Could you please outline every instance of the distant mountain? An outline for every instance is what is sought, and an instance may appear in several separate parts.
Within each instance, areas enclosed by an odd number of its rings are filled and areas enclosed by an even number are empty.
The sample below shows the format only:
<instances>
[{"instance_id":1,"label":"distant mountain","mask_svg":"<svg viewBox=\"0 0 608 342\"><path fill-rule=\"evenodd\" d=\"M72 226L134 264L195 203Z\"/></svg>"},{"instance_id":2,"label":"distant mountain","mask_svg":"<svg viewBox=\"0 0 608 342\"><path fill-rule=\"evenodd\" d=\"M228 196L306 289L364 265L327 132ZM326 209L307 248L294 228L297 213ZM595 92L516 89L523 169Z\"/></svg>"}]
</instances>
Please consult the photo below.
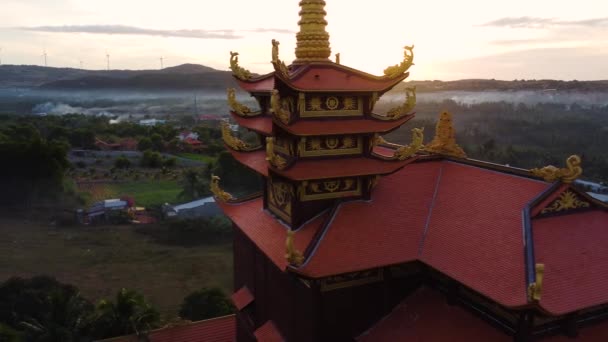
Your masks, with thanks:
<instances>
[{"instance_id":1,"label":"distant mountain","mask_svg":"<svg viewBox=\"0 0 608 342\"><path fill-rule=\"evenodd\" d=\"M594 81L586 81L538 80L517 80L509 81L489 79L466 79L468 80L448 81L412 81L404 82L395 88L394 91L402 90L407 87L415 86L418 92L457 91L487 91L491 90L502 91L533 90L547 91L558 90L590 92L591 91L608 91L608 80Z\"/></svg>"},{"instance_id":2,"label":"distant mountain","mask_svg":"<svg viewBox=\"0 0 608 342\"><path fill-rule=\"evenodd\" d=\"M141 88L174 88L178 89L203 87L210 88L227 85L232 81L229 72L219 71L206 66L193 64L185 64L173 67L168 67L162 70L88 70L69 68L58 68L27 65L0 65L0 88L24 87L29 88L40 87L46 89L68 89L79 88L94 89L98 88L105 89L113 87L120 88L132 87Z\"/></svg>"}]
</instances>

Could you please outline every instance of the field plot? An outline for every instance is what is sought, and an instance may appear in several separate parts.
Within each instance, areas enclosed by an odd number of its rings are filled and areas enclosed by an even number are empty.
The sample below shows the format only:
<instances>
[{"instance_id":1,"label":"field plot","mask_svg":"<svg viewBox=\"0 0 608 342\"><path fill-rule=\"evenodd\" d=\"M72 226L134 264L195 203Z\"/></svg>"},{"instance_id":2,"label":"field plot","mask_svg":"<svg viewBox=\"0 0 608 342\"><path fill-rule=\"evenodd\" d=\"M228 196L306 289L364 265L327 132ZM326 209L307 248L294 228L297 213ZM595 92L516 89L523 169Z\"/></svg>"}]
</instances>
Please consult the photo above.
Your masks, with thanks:
<instances>
[{"instance_id":1,"label":"field plot","mask_svg":"<svg viewBox=\"0 0 608 342\"><path fill-rule=\"evenodd\" d=\"M219 286L229 295L232 290L232 244L227 242L210 245L202 244L188 248L177 245L162 244L144 234L138 233L130 226L57 228L16 220L0 219L0 282L12 276L28 277L43 274L54 276L60 281L72 284L78 287L84 296L92 300L113 296L121 288L130 288L141 292L167 317L175 316L183 298L191 292L205 286Z\"/></svg>"}]
</instances>

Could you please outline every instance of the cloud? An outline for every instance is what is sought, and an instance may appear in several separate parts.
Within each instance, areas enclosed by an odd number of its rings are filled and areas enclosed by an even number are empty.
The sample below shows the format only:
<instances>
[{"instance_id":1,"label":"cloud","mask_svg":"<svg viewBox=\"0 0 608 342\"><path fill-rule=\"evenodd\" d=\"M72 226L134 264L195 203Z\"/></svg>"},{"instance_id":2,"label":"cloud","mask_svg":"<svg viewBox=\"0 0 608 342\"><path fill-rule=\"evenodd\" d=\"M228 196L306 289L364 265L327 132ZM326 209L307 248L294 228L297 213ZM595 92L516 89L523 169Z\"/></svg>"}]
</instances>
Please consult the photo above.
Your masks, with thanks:
<instances>
[{"instance_id":1,"label":"cloud","mask_svg":"<svg viewBox=\"0 0 608 342\"><path fill-rule=\"evenodd\" d=\"M131 26L119 25L65 25L63 26L51 26L23 27L19 29L30 31L58 33L79 33L102 34L133 35L139 35L186 38L209 39L239 39L244 37L231 29L221 30L182 29L178 30L163 30L143 28ZM242 32L265 33L276 33L280 34L293 33L292 31L284 29L272 28L254 28L256 29L245 30Z\"/></svg>"},{"instance_id":2,"label":"cloud","mask_svg":"<svg viewBox=\"0 0 608 342\"><path fill-rule=\"evenodd\" d=\"M560 20L553 18L545 18L522 16L524 17L508 17L500 18L480 25L478 26L493 27L526 28L536 28L536 29L552 27L577 26L582 27L590 27L595 28L608 27L608 17L572 21Z\"/></svg>"}]
</instances>

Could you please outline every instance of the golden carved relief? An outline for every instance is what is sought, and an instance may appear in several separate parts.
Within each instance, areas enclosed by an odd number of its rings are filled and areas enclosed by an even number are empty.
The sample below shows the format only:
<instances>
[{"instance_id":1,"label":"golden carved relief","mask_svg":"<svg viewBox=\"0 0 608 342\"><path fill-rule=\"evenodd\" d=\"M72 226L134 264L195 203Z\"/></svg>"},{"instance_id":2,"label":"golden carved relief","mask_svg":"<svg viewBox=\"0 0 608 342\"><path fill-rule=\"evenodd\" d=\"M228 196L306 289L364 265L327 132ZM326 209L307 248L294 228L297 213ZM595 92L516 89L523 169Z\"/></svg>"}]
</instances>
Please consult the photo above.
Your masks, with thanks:
<instances>
[{"instance_id":1,"label":"golden carved relief","mask_svg":"<svg viewBox=\"0 0 608 342\"><path fill-rule=\"evenodd\" d=\"M272 39L272 63L274 67L276 72L280 73L284 78L288 78L289 76L289 72L288 68L284 62L279 59L279 46L280 44L278 40Z\"/></svg>"},{"instance_id":2,"label":"golden carved relief","mask_svg":"<svg viewBox=\"0 0 608 342\"><path fill-rule=\"evenodd\" d=\"M268 204L269 209L275 214L287 222L291 222L292 208L292 200L294 196L293 186L285 182L276 179L268 178L267 186Z\"/></svg>"},{"instance_id":3,"label":"golden carved relief","mask_svg":"<svg viewBox=\"0 0 608 342\"><path fill-rule=\"evenodd\" d=\"M394 157L399 160L404 160L414 155L419 151L424 148L423 141L424 137L423 132L424 128L413 128L412 131L412 142L408 145L400 147L395 151Z\"/></svg>"},{"instance_id":4,"label":"golden carved relief","mask_svg":"<svg viewBox=\"0 0 608 342\"><path fill-rule=\"evenodd\" d=\"M456 143L455 132L452 121L452 115L448 112L443 112L440 116L440 118L436 126L436 131L434 139L425 147L425 150L429 152L446 155L459 158L467 158L466 154L462 148Z\"/></svg>"},{"instance_id":5,"label":"golden carved relief","mask_svg":"<svg viewBox=\"0 0 608 342\"><path fill-rule=\"evenodd\" d=\"M233 199L232 195L226 192L220 188L219 183L220 179L218 176L212 175L211 178L210 190L216 199L222 202L226 202L231 200Z\"/></svg>"},{"instance_id":6,"label":"golden carved relief","mask_svg":"<svg viewBox=\"0 0 608 342\"><path fill-rule=\"evenodd\" d=\"M355 116L362 115L362 98L355 96L318 96L318 95L307 97L302 93L300 96L299 108L301 117L341 116Z\"/></svg>"},{"instance_id":7,"label":"golden carved relief","mask_svg":"<svg viewBox=\"0 0 608 342\"><path fill-rule=\"evenodd\" d=\"M298 145L299 151L299 155L302 157L333 155L339 155L358 154L362 153L362 139L360 136L352 135L345 135L341 136L327 136L301 137Z\"/></svg>"},{"instance_id":8,"label":"golden carved relief","mask_svg":"<svg viewBox=\"0 0 608 342\"><path fill-rule=\"evenodd\" d=\"M274 139L274 151L279 152L286 155L293 156L294 156L294 150L293 145L290 139L283 136L275 136Z\"/></svg>"},{"instance_id":9,"label":"golden carved relief","mask_svg":"<svg viewBox=\"0 0 608 342\"><path fill-rule=\"evenodd\" d=\"M343 178L337 179L311 181L303 181L298 188L298 193L301 201L307 201L323 199L340 198L356 196L361 195L361 180L357 178Z\"/></svg>"},{"instance_id":10,"label":"golden carved relief","mask_svg":"<svg viewBox=\"0 0 608 342\"><path fill-rule=\"evenodd\" d=\"M230 68L235 76L239 79L243 80L247 80L251 78L252 76L251 72L239 66L238 61L238 57L239 53L237 52L232 52L231 50L230 55L231 55L230 60Z\"/></svg>"},{"instance_id":11,"label":"golden carved relief","mask_svg":"<svg viewBox=\"0 0 608 342\"><path fill-rule=\"evenodd\" d=\"M586 208L590 207L590 203L586 201L581 200L577 194L569 190L562 193L559 198L550 205L541 211L542 214L552 213L556 213L573 209Z\"/></svg>"},{"instance_id":12,"label":"golden carved relief","mask_svg":"<svg viewBox=\"0 0 608 342\"><path fill-rule=\"evenodd\" d=\"M548 182L560 181L564 183L571 183L578 178L579 178L583 171L581 166L582 162L581 158L577 155L571 155L566 162L567 168L558 168L552 165L547 166L540 169L536 168L529 171L536 176L541 177Z\"/></svg>"},{"instance_id":13,"label":"golden carved relief","mask_svg":"<svg viewBox=\"0 0 608 342\"><path fill-rule=\"evenodd\" d=\"M279 155L280 154L275 153L274 146L275 137L266 137L266 159L269 163L271 165L275 167L280 170L284 169L287 165L287 160Z\"/></svg>"},{"instance_id":14,"label":"golden carved relief","mask_svg":"<svg viewBox=\"0 0 608 342\"><path fill-rule=\"evenodd\" d=\"M286 253L285 257L289 264L296 266L300 266L304 261L304 257L300 251L295 248L294 242L294 238L295 232L289 229L287 233L286 244Z\"/></svg>"},{"instance_id":15,"label":"golden carved relief","mask_svg":"<svg viewBox=\"0 0 608 342\"><path fill-rule=\"evenodd\" d=\"M273 89L271 93L271 108L274 116L280 120L284 124L289 124L291 118L291 114L289 110L284 107L290 108L290 103L289 99L284 99L282 100L277 89ZM293 100L290 101L293 103Z\"/></svg>"},{"instance_id":16,"label":"golden carved relief","mask_svg":"<svg viewBox=\"0 0 608 342\"><path fill-rule=\"evenodd\" d=\"M233 88L228 88L227 91L227 97L228 103L233 112L241 116L247 116L252 113L251 109L248 107L240 103L236 100L235 89Z\"/></svg>"},{"instance_id":17,"label":"golden carved relief","mask_svg":"<svg viewBox=\"0 0 608 342\"><path fill-rule=\"evenodd\" d=\"M394 78L399 76L403 74L413 65L414 55L413 48L414 50L414 45L410 46L404 46L404 57L403 61L399 64L386 68L384 71L385 76L390 78Z\"/></svg>"}]
</instances>

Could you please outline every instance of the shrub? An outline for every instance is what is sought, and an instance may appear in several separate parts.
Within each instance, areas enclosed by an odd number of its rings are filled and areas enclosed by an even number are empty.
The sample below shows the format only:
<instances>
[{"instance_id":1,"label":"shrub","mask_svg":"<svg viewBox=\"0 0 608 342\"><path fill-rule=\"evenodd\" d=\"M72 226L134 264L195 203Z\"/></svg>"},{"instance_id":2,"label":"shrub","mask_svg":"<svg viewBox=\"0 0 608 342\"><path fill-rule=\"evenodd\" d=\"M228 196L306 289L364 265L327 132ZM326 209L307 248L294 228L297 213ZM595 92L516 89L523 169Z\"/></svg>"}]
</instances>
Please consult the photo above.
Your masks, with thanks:
<instances>
[{"instance_id":1,"label":"shrub","mask_svg":"<svg viewBox=\"0 0 608 342\"><path fill-rule=\"evenodd\" d=\"M196 321L230 314L234 312L234 308L231 302L223 292L221 289L213 287L214 288L203 288L188 295L184 300L180 308L179 314L181 318L187 319L192 321Z\"/></svg>"},{"instance_id":2,"label":"shrub","mask_svg":"<svg viewBox=\"0 0 608 342\"><path fill-rule=\"evenodd\" d=\"M127 169L131 167L131 161L127 158L125 156L121 156L117 158L114 163L114 167L118 169Z\"/></svg>"}]
</instances>

